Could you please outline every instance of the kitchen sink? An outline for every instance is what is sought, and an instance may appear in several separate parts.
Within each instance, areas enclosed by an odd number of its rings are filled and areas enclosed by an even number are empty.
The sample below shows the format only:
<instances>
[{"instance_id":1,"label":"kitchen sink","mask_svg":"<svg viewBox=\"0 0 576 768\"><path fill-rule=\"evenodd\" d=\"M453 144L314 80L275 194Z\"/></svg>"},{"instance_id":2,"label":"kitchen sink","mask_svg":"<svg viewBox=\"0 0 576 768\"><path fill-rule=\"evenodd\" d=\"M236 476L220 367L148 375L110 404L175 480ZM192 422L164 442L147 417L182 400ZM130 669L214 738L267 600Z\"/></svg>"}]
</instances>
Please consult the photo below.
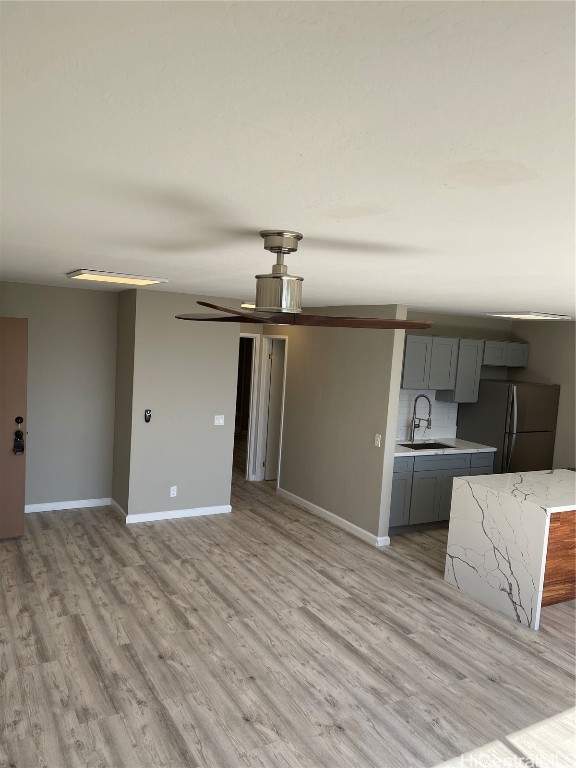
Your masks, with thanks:
<instances>
[{"instance_id":1,"label":"kitchen sink","mask_svg":"<svg viewBox=\"0 0 576 768\"><path fill-rule=\"evenodd\" d=\"M425 450L434 449L449 448L453 448L454 446L449 445L438 442L420 442L416 443L401 443L402 447L406 447L415 450Z\"/></svg>"}]
</instances>

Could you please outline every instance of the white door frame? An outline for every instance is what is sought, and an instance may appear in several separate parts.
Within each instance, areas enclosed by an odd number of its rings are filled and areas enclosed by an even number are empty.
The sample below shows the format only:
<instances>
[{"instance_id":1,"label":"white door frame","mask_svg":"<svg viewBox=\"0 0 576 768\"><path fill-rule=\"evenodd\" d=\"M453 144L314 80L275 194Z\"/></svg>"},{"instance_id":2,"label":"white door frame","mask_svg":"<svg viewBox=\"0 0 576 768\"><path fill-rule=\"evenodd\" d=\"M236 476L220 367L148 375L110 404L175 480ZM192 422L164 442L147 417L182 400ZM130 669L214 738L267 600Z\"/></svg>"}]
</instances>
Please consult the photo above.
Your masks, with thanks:
<instances>
[{"instance_id":1,"label":"white door frame","mask_svg":"<svg viewBox=\"0 0 576 768\"><path fill-rule=\"evenodd\" d=\"M266 455L268 428L268 410L270 386L270 376L272 345L272 340L283 340L285 344L284 367L282 383L282 397L280 427L278 470L277 487L280 477L282 454L283 428L284 416L286 377L289 339L287 335L262 335L262 346L260 380L257 458L256 468L258 473L258 480L265 480L265 469L263 465Z\"/></svg>"},{"instance_id":2,"label":"white door frame","mask_svg":"<svg viewBox=\"0 0 576 768\"><path fill-rule=\"evenodd\" d=\"M259 391L260 385L259 378L260 374L261 344L262 334L240 333L241 338L253 338L251 374L250 405L247 446L246 480L256 480L261 478L255 476L255 471L257 454L258 436L259 396Z\"/></svg>"},{"instance_id":3,"label":"white door frame","mask_svg":"<svg viewBox=\"0 0 576 768\"><path fill-rule=\"evenodd\" d=\"M263 481L265 473L263 463L266 456L266 447L268 427L268 410L271 360L269 356L272 350L272 341L276 339L285 341L285 355L282 390L281 423L279 453L279 477L282 457L282 446L286 377L289 337L284 335L269 335L245 333L240 333L241 337L253 338L253 351L250 408L247 454L246 479L250 481Z\"/></svg>"}]
</instances>

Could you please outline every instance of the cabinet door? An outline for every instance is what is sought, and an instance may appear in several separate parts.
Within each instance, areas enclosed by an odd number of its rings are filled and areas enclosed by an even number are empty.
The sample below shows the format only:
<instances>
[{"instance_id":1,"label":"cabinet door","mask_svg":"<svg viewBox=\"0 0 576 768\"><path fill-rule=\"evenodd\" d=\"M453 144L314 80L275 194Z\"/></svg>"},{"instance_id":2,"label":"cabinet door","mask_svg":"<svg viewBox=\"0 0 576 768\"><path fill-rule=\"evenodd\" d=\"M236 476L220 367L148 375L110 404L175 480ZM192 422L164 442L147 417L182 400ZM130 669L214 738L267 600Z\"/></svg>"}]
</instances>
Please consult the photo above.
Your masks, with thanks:
<instances>
[{"instance_id":1,"label":"cabinet door","mask_svg":"<svg viewBox=\"0 0 576 768\"><path fill-rule=\"evenodd\" d=\"M432 345L432 338L426 336L406 335L402 387L406 389L429 389L429 381Z\"/></svg>"},{"instance_id":2,"label":"cabinet door","mask_svg":"<svg viewBox=\"0 0 576 768\"><path fill-rule=\"evenodd\" d=\"M459 339L438 337L434 337L432 341L432 352L429 379L428 388L439 390L453 390L455 386L458 354L458 347Z\"/></svg>"},{"instance_id":3,"label":"cabinet door","mask_svg":"<svg viewBox=\"0 0 576 768\"><path fill-rule=\"evenodd\" d=\"M484 350L484 340L478 340L460 339L459 349L454 402L477 402L481 369Z\"/></svg>"},{"instance_id":4,"label":"cabinet door","mask_svg":"<svg viewBox=\"0 0 576 768\"><path fill-rule=\"evenodd\" d=\"M493 474L493 469L492 465L486 465L488 466L472 467L469 471L469 476L480 475L484 475Z\"/></svg>"},{"instance_id":5,"label":"cabinet door","mask_svg":"<svg viewBox=\"0 0 576 768\"><path fill-rule=\"evenodd\" d=\"M482 452L480 453L475 453L471 454L471 459L470 463L471 469L484 468L486 474L492 473L494 460L495 452Z\"/></svg>"},{"instance_id":6,"label":"cabinet door","mask_svg":"<svg viewBox=\"0 0 576 768\"><path fill-rule=\"evenodd\" d=\"M394 460L393 472L396 473L408 472L412 473L414 466L414 456L397 456Z\"/></svg>"},{"instance_id":7,"label":"cabinet door","mask_svg":"<svg viewBox=\"0 0 576 768\"><path fill-rule=\"evenodd\" d=\"M505 366L506 364L508 342L504 341L486 341L484 348L483 364L490 366Z\"/></svg>"},{"instance_id":8,"label":"cabinet door","mask_svg":"<svg viewBox=\"0 0 576 768\"><path fill-rule=\"evenodd\" d=\"M438 520L448 520L450 515L453 480L454 477L469 476L471 473L470 469L463 470L459 469L443 470L440 484L440 488L438 508ZM479 474L481 473L472 473Z\"/></svg>"},{"instance_id":9,"label":"cabinet door","mask_svg":"<svg viewBox=\"0 0 576 768\"><path fill-rule=\"evenodd\" d=\"M394 473L393 476L389 526L409 525L411 491L413 474L410 470L409 472Z\"/></svg>"},{"instance_id":10,"label":"cabinet door","mask_svg":"<svg viewBox=\"0 0 576 768\"><path fill-rule=\"evenodd\" d=\"M442 475L442 471L432 470L413 473L413 475L409 522L413 524L431 522L438 520L438 509L440 501L440 495Z\"/></svg>"},{"instance_id":11,"label":"cabinet door","mask_svg":"<svg viewBox=\"0 0 576 768\"><path fill-rule=\"evenodd\" d=\"M528 364L529 344L522 342L508 342L506 356L506 365L509 367L526 367Z\"/></svg>"}]
</instances>

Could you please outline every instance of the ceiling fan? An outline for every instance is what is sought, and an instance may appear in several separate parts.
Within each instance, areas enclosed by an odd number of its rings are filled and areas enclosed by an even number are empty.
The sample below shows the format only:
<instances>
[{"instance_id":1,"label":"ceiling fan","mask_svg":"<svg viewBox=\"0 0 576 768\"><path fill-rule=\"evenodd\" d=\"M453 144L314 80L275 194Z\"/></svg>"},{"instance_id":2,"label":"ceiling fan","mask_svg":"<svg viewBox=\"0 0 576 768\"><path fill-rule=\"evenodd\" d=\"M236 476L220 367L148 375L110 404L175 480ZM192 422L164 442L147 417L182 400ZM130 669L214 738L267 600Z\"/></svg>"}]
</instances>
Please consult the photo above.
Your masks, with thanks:
<instances>
[{"instance_id":1,"label":"ceiling fan","mask_svg":"<svg viewBox=\"0 0 576 768\"><path fill-rule=\"evenodd\" d=\"M415 321L360 317L344 317L313 314L303 314L301 306L303 277L288 274L288 269L284 261L285 255L297 250L299 241L304 237L300 232L282 230L262 230L259 235L264 239L264 248L276 255L276 261L270 274L257 275L256 299L253 311L219 306L208 302L198 301L199 305L218 311L222 315L194 314L177 314L176 319L210 322L245 322L263 324L380 329L426 329L432 327L432 323L428 321Z\"/></svg>"}]
</instances>

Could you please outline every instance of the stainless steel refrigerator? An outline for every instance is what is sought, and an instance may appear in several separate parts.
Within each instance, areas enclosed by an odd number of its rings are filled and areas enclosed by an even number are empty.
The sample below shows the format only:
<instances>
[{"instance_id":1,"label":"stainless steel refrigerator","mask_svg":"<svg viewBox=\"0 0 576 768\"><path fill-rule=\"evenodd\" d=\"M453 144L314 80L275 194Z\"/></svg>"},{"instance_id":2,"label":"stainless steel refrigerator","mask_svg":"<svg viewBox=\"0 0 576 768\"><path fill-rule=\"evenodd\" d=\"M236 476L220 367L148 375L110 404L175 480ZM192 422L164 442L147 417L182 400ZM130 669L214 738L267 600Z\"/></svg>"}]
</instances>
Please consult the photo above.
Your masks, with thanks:
<instances>
[{"instance_id":1,"label":"stainless steel refrigerator","mask_svg":"<svg viewBox=\"0 0 576 768\"><path fill-rule=\"evenodd\" d=\"M494 472L501 473L552 469L560 386L556 385L490 380L480 380L478 403L459 405L456 437L496 447Z\"/></svg>"}]
</instances>

